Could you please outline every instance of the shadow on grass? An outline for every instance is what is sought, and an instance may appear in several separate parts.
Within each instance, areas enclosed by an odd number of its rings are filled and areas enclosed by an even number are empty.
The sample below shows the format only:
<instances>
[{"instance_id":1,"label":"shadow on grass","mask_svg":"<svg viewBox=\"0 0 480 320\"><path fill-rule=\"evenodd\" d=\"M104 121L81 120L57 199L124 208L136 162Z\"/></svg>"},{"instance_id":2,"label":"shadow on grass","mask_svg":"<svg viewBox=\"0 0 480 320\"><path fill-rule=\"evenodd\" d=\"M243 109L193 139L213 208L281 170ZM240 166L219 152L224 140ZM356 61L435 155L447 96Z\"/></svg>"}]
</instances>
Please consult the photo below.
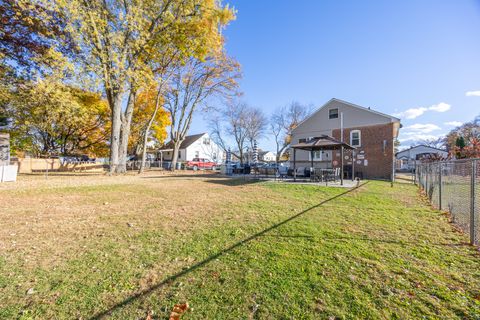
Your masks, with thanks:
<instances>
[{"instance_id":1,"label":"shadow on grass","mask_svg":"<svg viewBox=\"0 0 480 320\"><path fill-rule=\"evenodd\" d=\"M143 179L153 179L168 180L172 179L177 180L193 180L200 179L204 182L222 185L227 186L235 186L251 184L261 182L261 180L245 176L245 177L241 176L231 177L220 175L213 173L199 173L197 174L188 174L168 175L150 176L140 177Z\"/></svg>"},{"instance_id":2,"label":"shadow on grass","mask_svg":"<svg viewBox=\"0 0 480 320\"><path fill-rule=\"evenodd\" d=\"M249 178L245 177L246 178L240 177L233 177L235 178L217 179L210 179L205 181L205 182L222 185L227 186L236 186L253 184L257 183L262 182L261 180Z\"/></svg>"},{"instance_id":3,"label":"shadow on grass","mask_svg":"<svg viewBox=\"0 0 480 320\"><path fill-rule=\"evenodd\" d=\"M119 302L108 309L97 314L89 319L101 319L120 308L124 307L138 299L143 298L151 294L155 291L190 273L206 265L210 262L221 257L223 255L251 241L256 239L277 228L293 220L302 216L310 211L336 199L350 193L368 183L366 182L356 187L348 190L337 195L322 201L321 202L306 209L282 221L271 226L248 237L232 245L189 267L180 272L170 276L146 289L134 294L120 302Z\"/></svg>"}]
</instances>

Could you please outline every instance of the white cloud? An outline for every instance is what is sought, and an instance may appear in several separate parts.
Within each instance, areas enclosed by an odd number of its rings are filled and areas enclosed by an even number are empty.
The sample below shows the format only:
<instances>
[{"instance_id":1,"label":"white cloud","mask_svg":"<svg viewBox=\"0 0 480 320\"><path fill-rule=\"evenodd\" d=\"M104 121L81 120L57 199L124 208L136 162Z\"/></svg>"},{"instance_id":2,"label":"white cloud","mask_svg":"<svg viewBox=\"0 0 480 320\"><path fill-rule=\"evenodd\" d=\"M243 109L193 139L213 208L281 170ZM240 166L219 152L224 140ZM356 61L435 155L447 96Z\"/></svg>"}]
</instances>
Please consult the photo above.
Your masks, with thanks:
<instances>
[{"instance_id":1,"label":"white cloud","mask_svg":"<svg viewBox=\"0 0 480 320\"><path fill-rule=\"evenodd\" d=\"M396 116L402 118L410 119L414 119L422 115L426 112L428 111L441 112L445 112L451 109L451 105L448 104L444 102L443 102L436 104L429 107L425 107L411 108L399 113L393 114Z\"/></svg>"},{"instance_id":2,"label":"white cloud","mask_svg":"<svg viewBox=\"0 0 480 320\"><path fill-rule=\"evenodd\" d=\"M433 140L438 138L444 136L444 134L434 134L432 133L442 129L437 125L429 123L425 124L417 123L402 128L405 130L400 131L400 135L399 140L401 144L405 145L409 145L418 143L425 140Z\"/></svg>"},{"instance_id":3,"label":"white cloud","mask_svg":"<svg viewBox=\"0 0 480 320\"><path fill-rule=\"evenodd\" d=\"M480 90L476 91L467 91L465 95L468 96L480 96Z\"/></svg>"},{"instance_id":4,"label":"white cloud","mask_svg":"<svg viewBox=\"0 0 480 320\"><path fill-rule=\"evenodd\" d=\"M442 113L447 111L450 110L451 107L452 106L446 103L442 102L441 103L434 105L431 106L427 109L429 110L438 112L442 112Z\"/></svg>"},{"instance_id":5,"label":"white cloud","mask_svg":"<svg viewBox=\"0 0 480 320\"><path fill-rule=\"evenodd\" d=\"M430 133L434 131L442 129L440 127L434 124L422 124L418 123L408 126L407 125L404 129L408 131L404 134L410 134L408 133L414 134L423 133ZM409 130L411 131L409 132L408 130Z\"/></svg>"},{"instance_id":6,"label":"white cloud","mask_svg":"<svg viewBox=\"0 0 480 320\"><path fill-rule=\"evenodd\" d=\"M463 123L459 121L451 121L443 123L445 124L445 125L457 127L462 125Z\"/></svg>"},{"instance_id":7,"label":"white cloud","mask_svg":"<svg viewBox=\"0 0 480 320\"><path fill-rule=\"evenodd\" d=\"M428 110L427 108L421 107L419 108L411 108L399 113L394 114L395 116L408 119L414 119L420 116Z\"/></svg>"}]
</instances>

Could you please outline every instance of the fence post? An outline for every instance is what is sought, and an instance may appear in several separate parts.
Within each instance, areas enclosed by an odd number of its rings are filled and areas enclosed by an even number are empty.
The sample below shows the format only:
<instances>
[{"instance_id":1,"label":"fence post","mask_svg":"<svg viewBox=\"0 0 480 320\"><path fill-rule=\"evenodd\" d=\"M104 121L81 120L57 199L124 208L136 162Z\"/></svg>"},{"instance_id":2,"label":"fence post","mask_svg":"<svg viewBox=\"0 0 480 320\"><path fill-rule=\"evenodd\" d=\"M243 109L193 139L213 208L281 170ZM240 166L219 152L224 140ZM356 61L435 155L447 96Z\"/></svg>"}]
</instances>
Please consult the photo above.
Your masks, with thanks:
<instances>
[{"instance_id":1,"label":"fence post","mask_svg":"<svg viewBox=\"0 0 480 320\"><path fill-rule=\"evenodd\" d=\"M426 164L425 167L425 184L424 189L426 193L428 199L428 178L429 168L429 164Z\"/></svg>"},{"instance_id":2,"label":"fence post","mask_svg":"<svg viewBox=\"0 0 480 320\"><path fill-rule=\"evenodd\" d=\"M439 168L438 182L439 186L439 210L442 210L442 164L441 162L438 164Z\"/></svg>"},{"instance_id":3,"label":"fence post","mask_svg":"<svg viewBox=\"0 0 480 320\"><path fill-rule=\"evenodd\" d=\"M416 177L417 171L416 171L417 169L416 164L415 162L414 168L412 173L412 177L414 185L416 185Z\"/></svg>"},{"instance_id":4,"label":"fence post","mask_svg":"<svg viewBox=\"0 0 480 320\"><path fill-rule=\"evenodd\" d=\"M470 244L473 245L476 243L475 234L476 227L475 210L475 191L476 169L476 159L475 159L471 161L472 165L471 176L471 194L470 201L471 199L470 206Z\"/></svg>"}]
</instances>

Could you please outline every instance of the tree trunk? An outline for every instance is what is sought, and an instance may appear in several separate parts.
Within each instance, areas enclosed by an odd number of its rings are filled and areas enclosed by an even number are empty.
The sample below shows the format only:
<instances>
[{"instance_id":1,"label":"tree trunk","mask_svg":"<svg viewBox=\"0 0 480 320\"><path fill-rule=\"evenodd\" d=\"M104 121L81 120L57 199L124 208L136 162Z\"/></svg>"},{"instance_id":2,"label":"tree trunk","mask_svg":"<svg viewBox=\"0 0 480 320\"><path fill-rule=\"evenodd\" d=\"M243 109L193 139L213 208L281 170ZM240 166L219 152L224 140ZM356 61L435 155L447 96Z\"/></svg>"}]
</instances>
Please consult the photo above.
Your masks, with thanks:
<instances>
[{"instance_id":1,"label":"tree trunk","mask_svg":"<svg viewBox=\"0 0 480 320\"><path fill-rule=\"evenodd\" d=\"M239 152L240 167L241 165L243 168L244 160L244 154L242 149L240 147Z\"/></svg>"},{"instance_id":2,"label":"tree trunk","mask_svg":"<svg viewBox=\"0 0 480 320\"><path fill-rule=\"evenodd\" d=\"M174 148L172 158L172 164L171 171L175 171L178 159L179 148L181 144L181 142L177 141L178 142L174 142Z\"/></svg>"},{"instance_id":3,"label":"tree trunk","mask_svg":"<svg viewBox=\"0 0 480 320\"><path fill-rule=\"evenodd\" d=\"M139 173L143 173L145 165L146 159L147 150L148 134L157 114L160 104L160 95L161 91L159 90L157 95L155 108L147 125L144 132L143 141L142 157L140 158L142 159L139 171Z\"/></svg>"},{"instance_id":4,"label":"tree trunk","mask_svg":"<svg viewBox=\"0 0 480 320\"><path fill-rule=\"evenodd\" d=\"M121 107L122 95L118 94L115 98L112 102L113 102L113 106L111 106L112 113L111 116L111 121L112 125L111 129L110 146L110 174L111 174L117 171L119 160L120 133L121 131Z\"/></svg>"},{"instance_id":5,"label":"tree trunk","mask_svg":"<svg viewBox=\"0 0 480 320\"><path fill-rule=\"evenodd\" d=\"M128 143L130 134L131 124L133 113L135 96L135 92L131 92L128 101L124 116L121 122L121 131L119 147L118 155L119 159L118 161L118 165L115 172L118 173L126 173L126 164L128 147Z\"/></svg>"},{"instance_id":6,"label":"tree trunk","mask_svg":"<svg viewBox=\"0 0 480 320\"><path fill-rule=\"evenodd\" d=\"M140 174L144 172L145 165L146 161L147 150L148 134L150 125L149 127L148 125L148 129L145 130L143 138L143 145L141 158L141 162L140 167L138 173Z\"/></svg>"}]
</instances>

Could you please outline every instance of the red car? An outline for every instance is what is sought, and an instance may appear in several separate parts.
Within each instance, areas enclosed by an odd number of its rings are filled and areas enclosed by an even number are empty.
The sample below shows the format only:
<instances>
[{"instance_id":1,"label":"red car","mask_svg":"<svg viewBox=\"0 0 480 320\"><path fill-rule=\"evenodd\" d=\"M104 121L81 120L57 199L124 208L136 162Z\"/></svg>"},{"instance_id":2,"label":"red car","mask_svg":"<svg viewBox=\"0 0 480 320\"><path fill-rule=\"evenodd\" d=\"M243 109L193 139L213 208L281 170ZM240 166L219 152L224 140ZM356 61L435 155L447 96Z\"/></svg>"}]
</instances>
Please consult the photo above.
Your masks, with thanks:
<instances>
[{"instance_id":1,"label":"red car","mask_svg":"<svg viewBox=\"0 0 480 320\"><path fill-rule=\"evenodd\" d=\"M196 171L196 170L201 169L207 169L216 170L216 163L204 158L195 158L190 161L188 161L186 165L188 169L192 169Z\"/></svg>"}]
</instances>

